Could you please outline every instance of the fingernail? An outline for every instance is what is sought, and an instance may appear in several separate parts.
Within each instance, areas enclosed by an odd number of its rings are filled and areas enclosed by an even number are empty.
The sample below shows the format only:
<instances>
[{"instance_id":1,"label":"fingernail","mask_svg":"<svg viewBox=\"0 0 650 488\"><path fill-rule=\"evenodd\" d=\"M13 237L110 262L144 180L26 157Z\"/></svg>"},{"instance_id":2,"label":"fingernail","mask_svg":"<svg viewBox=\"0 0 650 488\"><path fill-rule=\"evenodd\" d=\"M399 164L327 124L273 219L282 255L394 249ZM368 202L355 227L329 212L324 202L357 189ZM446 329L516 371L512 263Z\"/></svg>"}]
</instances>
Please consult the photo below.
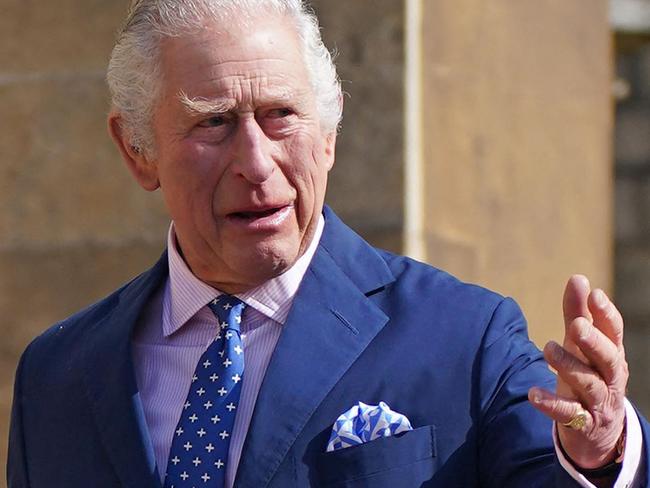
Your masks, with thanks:
<instances>
[{"instance_id":1,"label":"fingernail","mask_svg":"<svg viewBox=\"0 0 650 488\"><path fill-rule=\"evenodd\" d=\"M600 289L597 289L593 291L593 298L595 303L599 308L603 308L606 306L607 302L607 298L604 292Z\"/></svg>"},{"instance_id":2,"label":"fingernail","mask_svg":"<svg viewBox=\"0 0 650 488\"><path fill-rule=\"evenodd\" d=\"M538 390L533 390L532 395L531 394L533 403L540 404L542 400L542 396L540 391Z\"/></svg>"},{"instance_id":3,"label":"fingernail","mask_svg":"<svg viewBox=\"0 0 650 488\"><path fill-rule=\"evenodd\" d=\"M555 362L559 362L562 360L563 356L563 351L560 345L553 341L550 342L551 346L551 352L552 356L555 361Z\"/></svg>"}]
</instances>

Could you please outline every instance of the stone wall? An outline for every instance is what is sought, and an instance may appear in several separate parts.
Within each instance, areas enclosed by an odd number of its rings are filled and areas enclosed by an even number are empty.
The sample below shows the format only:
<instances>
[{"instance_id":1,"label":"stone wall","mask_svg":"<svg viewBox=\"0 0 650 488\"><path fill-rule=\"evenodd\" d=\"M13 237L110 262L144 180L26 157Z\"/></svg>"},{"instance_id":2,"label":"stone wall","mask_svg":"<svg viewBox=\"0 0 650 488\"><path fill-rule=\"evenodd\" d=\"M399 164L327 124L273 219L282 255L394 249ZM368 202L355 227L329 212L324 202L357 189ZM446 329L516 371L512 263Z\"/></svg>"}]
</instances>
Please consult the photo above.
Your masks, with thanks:
<instances>
[{"instance_id":1,"label":"stone wall","mask_svg":"<svg viewBox=\"0 0 650 488\"><path fill-rule=\"evenodd\" d=\"M618 39L617 60L617 74L620 83L627 87L624 99L619 102L616 109L617 125L615 141L616 172L616 233L615 286L617 302L626 320L625 343L631 370L630 395L646 414L650 414L650 382L647 375L650 370L650 36L638 37L620 35Z\"/></svg>"},{"instance_id":2,"label":"stone wall","mask_svg":"<svg viewBox=\"0 0 650 488\"><path fill-rule=\"evenodd\" d=\"M587 275L595 286L612 291L612 219L611 136L613 121L610 100L611 86L610 33L606 0L573 0L567 3L550 0L515 2L508 0L438 0L423 3L424 29L423 104L425 202L427 259L465 280L477 283L516 299L528 318L530 336L540 348L551 339L561 342L564 332L561 299L568 277L576 272Z\"/></svg>"}]
</instances>

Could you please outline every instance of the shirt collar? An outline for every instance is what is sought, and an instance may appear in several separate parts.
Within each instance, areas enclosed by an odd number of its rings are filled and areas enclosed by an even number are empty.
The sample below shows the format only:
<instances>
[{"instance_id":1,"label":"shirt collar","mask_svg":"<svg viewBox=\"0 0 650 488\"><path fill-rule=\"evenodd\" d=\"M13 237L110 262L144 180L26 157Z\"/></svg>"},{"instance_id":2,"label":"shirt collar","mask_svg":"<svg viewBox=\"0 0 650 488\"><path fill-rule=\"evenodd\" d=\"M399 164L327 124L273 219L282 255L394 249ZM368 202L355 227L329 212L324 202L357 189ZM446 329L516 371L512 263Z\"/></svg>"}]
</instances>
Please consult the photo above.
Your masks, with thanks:
<instances>
[{"instance_id":1,"label":"shirt collar","mask_svg":"<svg viewBox=\"0 0 650 488\"><path fill-rule=\"evenodd\" d=\"M173 221L169 229L167 238L169 273L169 277L166 283L163 300L162 323L163 334L167 337L179 329L209 302L223 293L198 279L191 271L182 257L178 248ZM237 295L244 303L283 326L295 295L316 250L324 228L324 217L320 215L315 233L309 246L303 255L284 273L246 292Z\"/></svg>"}]
</instances>

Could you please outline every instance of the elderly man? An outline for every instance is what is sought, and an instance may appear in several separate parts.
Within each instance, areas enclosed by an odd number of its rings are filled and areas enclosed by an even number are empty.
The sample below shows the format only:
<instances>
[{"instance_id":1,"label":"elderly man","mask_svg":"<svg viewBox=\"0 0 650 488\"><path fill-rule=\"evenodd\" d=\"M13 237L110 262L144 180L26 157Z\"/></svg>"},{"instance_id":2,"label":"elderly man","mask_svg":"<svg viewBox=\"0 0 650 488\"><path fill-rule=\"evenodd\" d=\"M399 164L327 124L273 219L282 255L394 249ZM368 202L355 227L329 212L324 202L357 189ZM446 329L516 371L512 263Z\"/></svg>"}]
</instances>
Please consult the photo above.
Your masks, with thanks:
<instances>
[{"instance_id":1,"label":"elderly man","mask_svg":"<svg viewBox=\"0 0 650 488\"><path fill-rule=\"evenodd\" d=\"M648 461L643 451L648 427L624 398L627 376L620 314L601 290L591 291L585 277L571 278L564 297L566 334L563 345L548 344L544 356L559 373L558 384L526 334L525 321L514 302L422 264L370 247L324 206L327 176L334 162L336 134L341 114L341 92L334 66L320 38L317 21L299 0L136 0L118 38L108 71L113 104L108 127L131 173L146 191L161 189L172 220L166 252L154 267L100 302L49 329L26 349L17 372L8 469L9 487L218 487L363 486L382 487L646 486Z\"/></svg>"}]
</instances>

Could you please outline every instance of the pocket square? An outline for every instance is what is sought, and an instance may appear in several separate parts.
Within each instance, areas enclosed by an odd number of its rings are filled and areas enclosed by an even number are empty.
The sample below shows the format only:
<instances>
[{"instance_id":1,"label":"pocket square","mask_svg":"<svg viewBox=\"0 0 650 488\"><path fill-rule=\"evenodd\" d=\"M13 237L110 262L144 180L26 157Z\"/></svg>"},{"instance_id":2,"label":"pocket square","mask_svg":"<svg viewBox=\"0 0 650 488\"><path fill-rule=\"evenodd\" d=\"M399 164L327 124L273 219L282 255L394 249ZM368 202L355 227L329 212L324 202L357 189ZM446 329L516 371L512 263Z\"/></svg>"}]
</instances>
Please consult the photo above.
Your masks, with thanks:
<instances>
[{"instance_id":1,"label":"pocket square","mask_svg":"<svg viewBox=\"0 0 650 488\"><path fill-rule=\"evenodd\" d=\"M339 416L333 426L331 435L326 450L328 452L361 444L374 440L380 437L386 437L413 429L407 417L390 409L386 403L382 402L377 405L369 405L359 402L343 414Z\"/></svg>"}]
</instances>

